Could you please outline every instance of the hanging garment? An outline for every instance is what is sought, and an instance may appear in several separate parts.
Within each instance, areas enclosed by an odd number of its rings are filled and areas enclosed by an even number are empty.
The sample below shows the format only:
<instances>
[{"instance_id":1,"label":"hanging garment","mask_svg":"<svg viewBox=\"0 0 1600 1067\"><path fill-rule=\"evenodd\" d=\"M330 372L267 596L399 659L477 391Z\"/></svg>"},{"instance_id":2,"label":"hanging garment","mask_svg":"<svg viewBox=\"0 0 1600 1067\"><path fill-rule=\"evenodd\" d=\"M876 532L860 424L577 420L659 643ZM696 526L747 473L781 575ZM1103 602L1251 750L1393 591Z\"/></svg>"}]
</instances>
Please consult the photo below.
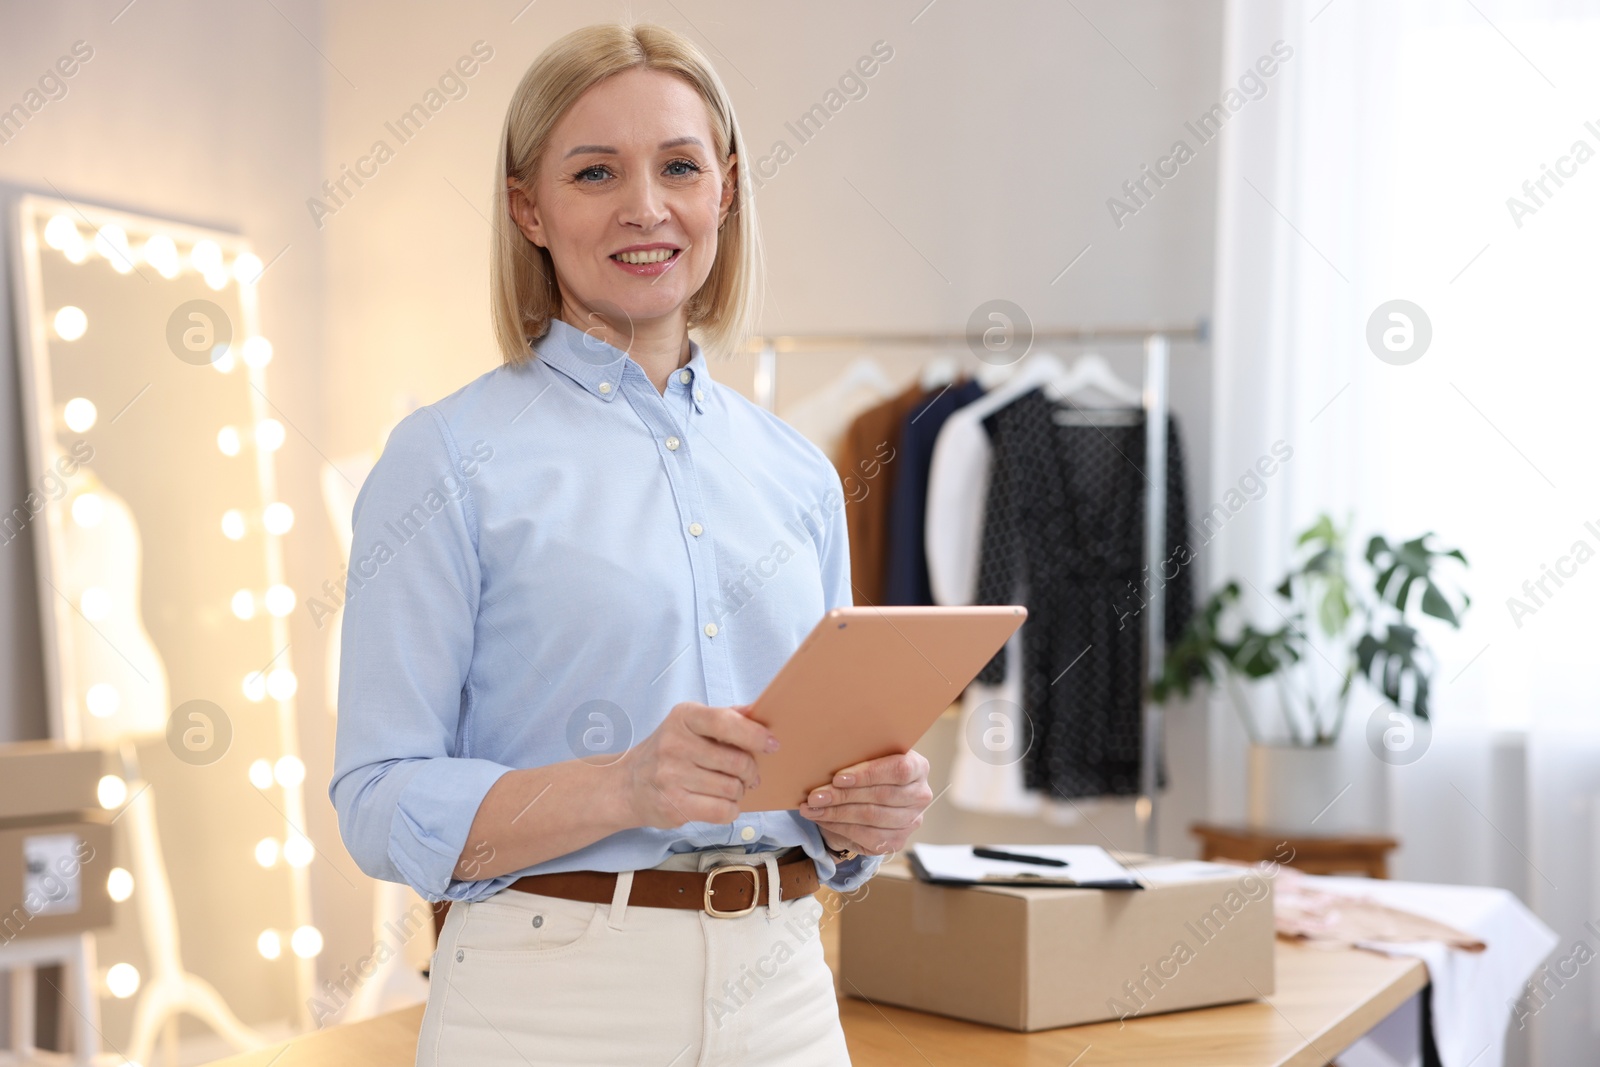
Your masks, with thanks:
<instances>
[{"instance_id":1,"label":"hanging garment","mask_svg":"<svg viewBox=\"0 0 1600 1067\"><path fill-rule=\"evenodd\" d=\"M835 461L844 488L854 604L871 607L885 604L886 568L890 536L890 503L904 464L899 438L906 415L922 403L927 393L916 383L902 392L860 414L842 435Z\"/></svg>"},{"instance_id":2,"label":"hanging garment","mask_svg":"<svg viewBox=\"0 0 1600 1067\"><path fill-rule=\"evenodd\" d=\"M1031 737L1001 737L994 741L988 732L998 727L1016 728L1022 723L1020 669L1022 630L1013 634L1004 651L1010 665L1005 680L993 687L974 680L962 693L957 742L946 796L950 803L966 811L1040 818L1055 826L1077 825L1097 812L1099 803L1095 798L1058 799L1037 791L1028 791L1023 783L1022 758L1031 742ZM995 751L1008 745L1012 751Z\"/></svg>"},{"instance_id":3,"label":"hanging garment","mask_svg":"<svg viewBox=\"0 0 1600 1067\"><path fill-rule=\"evenodd\" d=\"M868 357L855 361L842 373L820 389L807 394L795 402L780 405L777 412L780 418L817 446L837 465L844 435L855 419L870 408L896 395L894 385L876 362Z\"/></svg>"},{"instance_id":4,"label":"hanging garment","mask_svg":"<svg viewBox=\"0 0 1600 1067\"><path fill-rule=\"evenodd\" d=\"M1067 372L1055 355L1041 350L1028 356L1004 380L985 380L986 374L1000 368L986 364L976 375L989 391L981 399L953 412L939 432L930 463L924 540L932 592L936 604L955 606L974 604L991 451L988 434L981 419L1034 388Z\"/></svg>"},{"instance_id":5,"label":"hanging garment","mask_svg":"<svg viewBox=\"0 0 1600 1067\"><path fill-rule=\"evenodd\" d=\"M893 481L888 521L887 581L883 603L894 605L933 605L924 540L929 470L936 439L949 416L986 392L977 381L967 377L931 394L906 416L901 430L898 469Z\"/></svg>"},{"instance_id":6,"label":"hanging garment","mask_svg":"<svg viewBox=\"0 0 1600 1067\"><path fill-rule=\"evenodd\" d=\"M1022 762L1025 785L1062 797L1138 794L1141 788L1144 580L1145 428L1138 412L1119 425L1085 424L1076 405L1056 405L1036 389L984 418L993 450L986 502L978 585L979 604L1013 603L1020 588L1030 615L1023 628L1022 705L1033 727L1034 745ZM1175 420L1168 417L1166 551L1159 569L1165 580L1165 640L1172 643L1192 614L1191 552L1186 543L1186 495L1183 457ZM991 686L1005 678L1005 658L998 653L977 677Z\"/></svg>"}]
</instances>

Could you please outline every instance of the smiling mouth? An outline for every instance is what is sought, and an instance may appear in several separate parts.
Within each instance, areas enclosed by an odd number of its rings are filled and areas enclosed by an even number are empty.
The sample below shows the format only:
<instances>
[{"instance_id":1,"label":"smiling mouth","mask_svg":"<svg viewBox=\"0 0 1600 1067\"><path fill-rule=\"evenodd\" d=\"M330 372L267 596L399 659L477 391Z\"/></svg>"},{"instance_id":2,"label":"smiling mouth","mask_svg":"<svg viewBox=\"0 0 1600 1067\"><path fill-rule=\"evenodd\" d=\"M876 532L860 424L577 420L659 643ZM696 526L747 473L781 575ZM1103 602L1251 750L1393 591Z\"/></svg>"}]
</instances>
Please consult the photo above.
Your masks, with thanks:
<instances>
[{"instance_id":1,"label":"smiling mouth","mask_svg":"<svg viewBox=\"0 0 1600 1067\"><path fill-rule=\"evenodd\" d=\"M681 250L660 248L642 251L625 252L613 254L610 258L619 262L631 265L646 265L665 262L674 259Z\"/></svg>"}]
</instances>

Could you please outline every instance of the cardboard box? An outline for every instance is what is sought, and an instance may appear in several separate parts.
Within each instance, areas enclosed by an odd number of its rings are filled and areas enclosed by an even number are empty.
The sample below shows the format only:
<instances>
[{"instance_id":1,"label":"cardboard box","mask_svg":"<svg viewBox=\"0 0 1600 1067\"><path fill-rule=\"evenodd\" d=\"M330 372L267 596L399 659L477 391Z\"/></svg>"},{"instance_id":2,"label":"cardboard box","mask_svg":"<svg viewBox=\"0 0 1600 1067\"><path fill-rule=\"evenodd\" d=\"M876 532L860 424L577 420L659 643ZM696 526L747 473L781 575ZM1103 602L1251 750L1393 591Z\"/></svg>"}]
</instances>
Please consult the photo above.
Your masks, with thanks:
<instances>
[{"instance_id":1,"label":"cardboard box","mask_svg":"<svg viewBox=\"0 0 1600 1067\"><path fill-rule=\"evenodd\" d=\"M72 748L52 739L0 744L0 820L33 815L68 813L98 807L98 783L104 773L105 757L101 750Z\"/></svg>"},{"instance_id":2,"label":"cardboard box","mask_svg":"<svg viewBox=\"0 0 1600 1067\"><path fill-rule=\"evenodd\" d=\"M1142 891L993 886L961 887L922 883L901 858L888 860L858 894L847 895L841 913L841 986L849 995L1020 1031L1031 1031L1254 999L1274 992L1274 930L1271 878L1258 869L1164 860L1139 862L1139 872L1161 881Z\"/></svg>"},{"instance_id":3,"label":"cardboard box","mask_svg":"<svg viewBox=\"0 0 1600 1067\"><path fill-rule=\"evenodd\" d=\"M109 926L112 921L112 903L107 888L107 878L113 866L111 814L101 809L71 813L0 820L0 945L19 938L55 936Z\"/></svg>"}]
</instances>

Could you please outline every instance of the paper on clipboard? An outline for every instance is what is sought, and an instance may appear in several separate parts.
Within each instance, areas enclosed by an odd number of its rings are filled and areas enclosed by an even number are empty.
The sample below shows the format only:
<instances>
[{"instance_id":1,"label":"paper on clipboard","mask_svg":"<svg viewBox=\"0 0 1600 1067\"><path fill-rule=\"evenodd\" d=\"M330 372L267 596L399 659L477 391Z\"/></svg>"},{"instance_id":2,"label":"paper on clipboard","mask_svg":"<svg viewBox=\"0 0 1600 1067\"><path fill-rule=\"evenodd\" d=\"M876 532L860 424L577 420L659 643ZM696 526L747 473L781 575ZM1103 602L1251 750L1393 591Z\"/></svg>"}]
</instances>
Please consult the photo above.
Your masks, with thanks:
<instances>
[{"instance_id":1,"label":"paper on clipboard","mask_svg":"<svg viewBox=\"0 0 1600 1067\"><path fill-rule=\"evenodd\" d=\"M1021 885L1111 889L1138 889L1144 887L1138 877L1099 846L1026 844L1003 844L986 846L997 850L1063 861L1067 866L1061 867L980 857L973 855L973 845L942 845L915 843L910 848L911 866L918 877L925 881L950 884Z\"/></svg>"}]
</instances>

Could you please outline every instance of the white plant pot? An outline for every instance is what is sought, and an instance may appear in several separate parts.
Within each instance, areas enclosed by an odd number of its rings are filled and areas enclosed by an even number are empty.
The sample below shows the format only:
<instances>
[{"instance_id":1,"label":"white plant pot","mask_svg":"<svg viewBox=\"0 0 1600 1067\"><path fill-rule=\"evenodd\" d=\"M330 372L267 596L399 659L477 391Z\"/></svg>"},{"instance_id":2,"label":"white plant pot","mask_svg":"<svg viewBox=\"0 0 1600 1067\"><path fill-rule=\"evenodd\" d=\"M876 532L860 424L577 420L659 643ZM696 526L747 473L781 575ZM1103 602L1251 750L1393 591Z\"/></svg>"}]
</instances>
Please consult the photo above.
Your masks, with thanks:
<instances>
[{"instance_id":1,"label":"white plant pot","mask_svg":"<svg viewBox=\"0 0 1600 1067\"><path fill-rule=\"evenodd\" d=\"M1388 833L1388 767L1363 745L1303 747L1280 745L1250 745L1248 757L1248 820L1252 828L1315 835L1354 834Z\"/></svg>"}]
</instances>

